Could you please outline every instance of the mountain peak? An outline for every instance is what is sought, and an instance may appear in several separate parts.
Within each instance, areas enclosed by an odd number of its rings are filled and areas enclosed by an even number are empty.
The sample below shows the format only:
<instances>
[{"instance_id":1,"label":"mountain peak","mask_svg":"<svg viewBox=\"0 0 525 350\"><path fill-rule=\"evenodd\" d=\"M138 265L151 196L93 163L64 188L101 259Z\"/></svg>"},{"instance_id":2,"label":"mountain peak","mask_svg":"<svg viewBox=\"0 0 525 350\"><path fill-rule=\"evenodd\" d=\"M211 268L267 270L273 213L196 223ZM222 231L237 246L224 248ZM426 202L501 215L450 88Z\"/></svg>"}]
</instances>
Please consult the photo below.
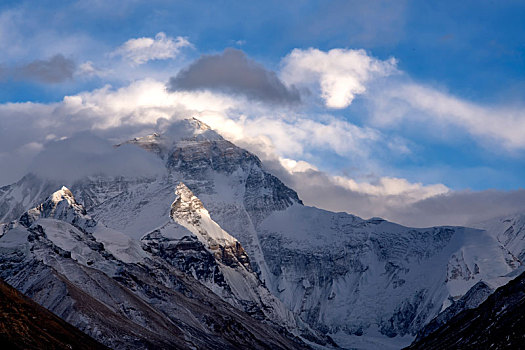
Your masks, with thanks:
<instances>
[{"instance_id":1,"label":"mountain peak","mask_svg":"<svg viewBox=\"0 0 525 350\"><path fill-rule=\"evenodd\" d=\"M208 130L212 130L210 126L209 126L203 122L193 117L190 119L186 119L188 120L190 124L194 125L197 129L204 131Z\"/></svg>"},{"instance_id":2,"label":"mountain peak","mask_svg":"<svg viewBox=\"0 0 525 350\"><path fill-rule=\"evenodd\" d=\"M194 118L175 121L170 125L164 127L158 132L144 136L134 138L121 144L115 145L118 147L127 144L134 144L150 152L157 154L160 158L165 160L172 152L183 144L190 142L204 142L225 141L221 136L207 125Z\"/></svg>"},{"instance_id":3,"label":"mountain peak","mask_svg":"<svg viewBox=\"0 0 525 350\"><path fill-rule=\"evenodd\" d=\"M184 228L197 238L210 253L220 262L233 268L239 267L243 270L252 273L250 261L244 249L238 240L223 229L212 219L201 201L184 183L180 182L177 186L175 192L176 198L171 207L170 216L173 222L163 226L159 233L166 232L179 226ZM169 233L168 236L173 236Z\"/></svg>"},{"instance_id":4,"label":"mountain peak","mask_svg":"<svg viewBox=\"0 0 525 350\"><path fill-rule=\"evenodd\" d=\"M68 205L72 205L76 204L76 201L73 194L66 186L62 186L59 190L55 191L50 197L50 199L52 202L57 204L63 200L65 200L70 204Z\"/></svg>"},{"instance_id":5,"label":"mountain peak","mask_svg":"<svg viewBox=\"0 0 525 350\"><path fill-rule=\"evenodd\" d=\"M237 245L238 241L232 236L223 230L216 222L212 220L208 212L200 199L193 194L193 193L184 183L180 182L177 186L175 192L176 198L171 207L170 216L175 222L186 228L195 235L202 241L212 247Z\"/></svg>"},{"instance_id":6,"label":"mountain peak","mask_svg":"<svg viewBox=\"0 0 525 350\"><path fill-rule=\"evenodd\" d=\"M82 228L95 226L95 222L87 213L84 207L77 202L72 192L67 187L63 186L61 188L53 193L42 203L24 213L19 220L21 224L27 227L31 226L32 223L41 218L52 218L68 222Z\"/></svg>"},{"instance_id":7,"label":"mountain peak","mask_svg":"<svg viewBox=\"0 0 525 350\"><path fill-rule=\"evenodd\" d=\"M184 216L203 210L207 212L202 203L184 183L180 182L177 186L175 192L177 199L173 202L170 213L171 218L175 220Z\"/></svg>"}]
</instances>

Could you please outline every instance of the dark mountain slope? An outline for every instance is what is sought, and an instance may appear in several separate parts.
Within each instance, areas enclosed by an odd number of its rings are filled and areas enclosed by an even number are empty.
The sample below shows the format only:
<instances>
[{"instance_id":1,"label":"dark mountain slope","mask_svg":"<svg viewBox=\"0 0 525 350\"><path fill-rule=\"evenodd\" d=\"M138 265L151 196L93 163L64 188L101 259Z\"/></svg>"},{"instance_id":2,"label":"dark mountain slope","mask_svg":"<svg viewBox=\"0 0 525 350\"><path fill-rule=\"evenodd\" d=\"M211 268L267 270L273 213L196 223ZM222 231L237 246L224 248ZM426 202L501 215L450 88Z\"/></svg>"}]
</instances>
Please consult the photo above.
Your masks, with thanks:
<instances>
[{"instance_id":1,"label":"dark mountain slope","mask_svg":"<svg viewBox=\"0 0 525 350\"><path fill-rule=\"evenodd\" d=\"M107 349L107 348L36 303L23 295L15 289L0 280L0 348L5 349Z\"/></svg>"}]
</instances>

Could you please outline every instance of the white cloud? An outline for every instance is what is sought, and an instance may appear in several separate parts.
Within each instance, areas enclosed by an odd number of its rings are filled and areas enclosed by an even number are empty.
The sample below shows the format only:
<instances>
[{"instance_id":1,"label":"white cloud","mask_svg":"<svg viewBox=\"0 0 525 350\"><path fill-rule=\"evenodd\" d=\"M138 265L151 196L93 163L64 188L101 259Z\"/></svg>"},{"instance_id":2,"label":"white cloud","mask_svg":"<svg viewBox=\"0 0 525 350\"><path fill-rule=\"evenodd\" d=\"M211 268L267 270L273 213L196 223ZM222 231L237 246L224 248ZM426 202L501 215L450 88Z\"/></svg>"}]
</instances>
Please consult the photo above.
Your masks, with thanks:
<instances>
[{"instance_id":1,"label":"white cloud","mask_svg":"<svg viewBox=\"0 0 525 350\"><path fill-rule=\"evenodd\" d=\"M306 50L295 49L282 60L281 78L286 84L315 89L329 108L345 108L351 104L356 95L363 95L372 107L370 116L374 126L385 129L392 126L399 127L402 122L411 121L421 123L419 131L428 133L429 137L440 138L447 134L435 130L445 131L445 127L459 127L480 141L490 140L500 144L508 149L525 149L525 113L523 107L491 106L474 103L417 83L407 82L408 78L396 68L395 58L383 61L370 56L363 50L335 49L326 52L311 48ZM389 148L408 155L411 151L403 139L390 140Z\"/></svg>"},{"instance_id":2,"label":"white cloud","mask_svg":"<svg viewBox=\"0 0 525 350\"><path fill-rule=\"evenodd\" d=\"M331 178L335 184L356 192L369 195L382 197L383 196L396 196L403 197L404 205L434 196L444 194L450 191L449 188L442 184L424 185L421 183L411 183L405 179L401 178L385 177L379 178L375 183L357 182L353 179L340 176L335 176Z\"/></svg>"},{"instance_id":3,"label":"white cloud","mask_svg":"<svg viewBox=\"0 0 525 350\"><path fill-rule=\"evenodd\" d=\"M242 114L238 116L232 115L219 115L210 113L200 114L199 118L234 142L271 145L272 150L280 156L289 157L304 157L313 152L324 151L333 152L339 155L355 159L368 157L373 146L384 141L380 133L372 128L360 127L346 121L341 120L329 115L307 115L295 114L288 111L281 112L277 111L266 111L261 114L247 116Z\"/></svg>"},{"instance_id":4,"label":"white cloud","mask_svg":"<svg viewBox=\"0 0 525 350\"><path fill-rule=\"evenodd\" d=\"M0 105L0 112L7 127L0 131L0 143L4 157L12 150L32 142L43 144L50 140L68 137L80 131L95 131L99 133L109 133L116 142L147 132L152 132L160 120L170 120L174 118L197 117L232 141L257 152L265 158L283 158L289 169L296 171L316 168L303 160L314 159L319 153L340 155L355 165L372 166L374 162L368 162L375 147L390 148L389 141L375 129L358 126L330 115L312 115L298 113L286 108L278 109L252 103L244 98L209 92L167 92L164 83L150 79L135 82L125 87L114 89L108 86L93 91L65 97L62 102L53 104L20 104ZM12 176L2 181L15 180ZM18 175L24 170L19 168Z\"/></svg>"},{"instance_id":5,"label":"white cloud","mask_svg":"<svg viewBox=\"0 0 525 350\"><path fill-rule=\"evenodd\" d=\"M282 166L291 174L304 172L311 171L318 171L318 168L311 164L302 160L298 161L291 159L287 158L279 157L279 161Z\"/></svg>"},{"instance_id":6,"label":"white cloud","mask_svg":"<svg viewBox=\"0 0 525 350\"><path fill-rule=\"evenodd\" d=\"M58 105L56 113L68 115L71 120L87 122L92 129L107 129L133 125L154 125L159 118L170 119L174 117L196 117L220 132L234 142L244 143L265 144L267 149L280 156L291 158L304 156L319 150L356 158L367 158L376 143L391 143L375 129L358 126L330 115L313 115L298 113L285 107L281 109L251 102L245 98L206 91L186 92L167 92L164 84L158 81L148 79L135 82L125 87L115 90L109 86L89 92L84 92L77 95L65 97L62 103Z\"/></svg>"},{"instance_id":7,"label":"white cloud","mask_svg":"<svg viewBox=\"0 0 525 350\"><path fill-rule=\"evenodd\" d=\"M344 108L349 106L356 95L366 92L366 84L371 80L377 77L386 76L396 72L396 61L393 57L385 61L379 60L370 56L363 50L339 49L333 49L327 52L312 48L305 50L295 49L282 60L283 67L281 73L281 77L288 85L305 86L318 86L327 107L332 108Z\"/></svg>"},{"instance_id":8,"label":"white cloud","mask_svg":"<svg viewBox=\"0 0 525 350\"><path fill-rule=\"evenodd\" d=\"M121 46L114 51L113 55L120 55L134 64L138 65L143 64L151 60L162 60L175 58L183 47L191 47L191 43L186 38L178 36L179 37L174 38L167 36L164 32L159 32L154 38L144 37L128 40Z\"/></svg>"},{"instance_id":9,"label":"white cloud","mask_svg":"<svg viewBox=\"0 0 525 350\"><path fill-rule=\"evenodd\" d=\"M390 126L405 121L415 121L422 122L426 127L436 125L460 127L478 139L490 139L497 142L510 149L525 149L525 112L523 108L516 108L497 106L485 106L467 101L429 87L413 83L393 82L393 86L382 87L373 93L368 98L373 107L373 120L377 125Z\"/></svg>"},{"instance_id":10,"label":"white cloud","mask_svg":"<svg viewBox=\"0 0 525 350\"><path fill-rule=\"evenodd\" d=\"M89 120L91 127L95 129L106 129L132 125L153 124L160 118L170 119L175 113L188 117L197 111L211 110L216 111L224 111L235 106L236 102L233 98L208 92L200 92L190 93L186 92L168 93L164 83L149 79L145 79L115 90L108 86L89 92L84 92L77 95L65 97L60 107L64 109L63 113L67 113L72 116Z\"/></svg>"}]
</instances>

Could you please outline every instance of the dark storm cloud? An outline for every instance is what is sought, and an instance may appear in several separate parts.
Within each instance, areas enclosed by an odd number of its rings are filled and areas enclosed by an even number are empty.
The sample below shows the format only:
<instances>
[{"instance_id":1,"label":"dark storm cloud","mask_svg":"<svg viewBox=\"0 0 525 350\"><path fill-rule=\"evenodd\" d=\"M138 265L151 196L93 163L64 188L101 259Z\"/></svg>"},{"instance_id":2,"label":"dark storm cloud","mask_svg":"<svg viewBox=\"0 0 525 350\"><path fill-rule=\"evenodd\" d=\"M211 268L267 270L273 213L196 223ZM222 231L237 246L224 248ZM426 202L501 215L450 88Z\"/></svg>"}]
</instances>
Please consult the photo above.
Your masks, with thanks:
<instances>
[{"instance_id":1,"label":"dark storm cloud","mask_svg":"<svg viewBox=\"0 0 525 350\"><path fill-rule=\"evenodd\" d=\"M221 54L215 55L204 55L169 80L168 90L173 91L213 90L227 93L240 94L252 99L270 103L290 104L300 102L300 96L298 90L294 87L286 87L275 73L266 69L262 65L247 57L243 51L229 48Z\"/></svg>"},{"instance_id":2,"label":"dark storm cloud","mask_svg":"<svg viewBox=\"0 0 525 350\"><path fill-rule=\"evenodd\" d=\"M13 76L17 79L28 80L32 80L45 83L59 83L73 78L76 66L74 61L65 57L60 54L58 54L46 60L37 60L22 66L17 67L13 69Z\"/></svg>"}]
</instances>

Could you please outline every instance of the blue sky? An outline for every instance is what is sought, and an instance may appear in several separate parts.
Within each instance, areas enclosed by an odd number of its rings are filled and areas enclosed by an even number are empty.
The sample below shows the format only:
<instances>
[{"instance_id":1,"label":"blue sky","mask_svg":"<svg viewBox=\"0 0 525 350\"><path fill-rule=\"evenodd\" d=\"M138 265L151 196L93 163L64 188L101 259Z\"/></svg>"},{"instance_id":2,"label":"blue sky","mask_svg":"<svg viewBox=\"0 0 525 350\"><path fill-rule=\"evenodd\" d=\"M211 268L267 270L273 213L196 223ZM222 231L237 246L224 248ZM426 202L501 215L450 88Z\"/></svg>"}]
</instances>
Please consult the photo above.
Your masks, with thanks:
<instances>
[{"instance_id":1,"label":"blue sky","mask_svg":"<svg viewBox=\"0 0 525 350\"><path fill-rule=\"evenodd\" d=\"M78 58L95 58L107 48L115 47L131 37L153 36L160 30L172 36L184 36L189 38L197 50L187 53L188 58L203 53L218 52L229 46L237 46L236 41L245 41L240 47L251 56L271 67L276 66L281 58L295 48L315 47L324 50L335 48L364 48L378 58L396 57L399 61L399 67L413 78L445 87L459 96L475 100L497 102L506 99L521 101L525 75L524 63L525 27L523 16L525 12L525 1L443 1L439 2L403 1L371 1L364 5L356 1L291 1L284 3L276 1L254 2L222 1L217 2L197 1L185 1L117 2L113 5L107 5L100 1L81 1L68 4L56 1L3 1L0 8L4 11L21 11L23 24L12 29L24 40L43 32L52 32L57 36L65 33L94 41L89 45L70 53ZM25 100L22 92L9 94L3 91L2 100ZM39 50L28 50L28 56L14 56L11 60L32 60L31 53L37 55ZM56 88L57 98L65 89ZM73 91L79 84L75 84L66 90ZM43 99L51 99L52 95L44 95ZM59 39L49 35L49 39Z\"/></svg>"},{"instance_id":2,"label":"blue sky","mask_svg":"<svg viewBox=\"0 0 525 350\"><path fill-rule=\"evenodd\" d=\"M235 83L220 75L193 91L214 90L213 105L230 106L215 112L242 130L229 137L241 143L256 145L267 139L274 157L304 162L327 174L376 185L384 178L397 178L422 186L444 185L449 191L525 188L525 141L520 141L520 133L525 127L525 1L275 1L253 2L229 1L91 1L3 1L0 5L0 101L0 131L14 134L16 128L11 119L23 107L12 107L12 102L31 102L51 115L42 118L49 125L62 119L60 110L49 112L49 105L64 104L64 96L82 96L84 103L98 104L101 98L97 90L107 86L110 92L132 87L147 79L167 84L170 78L194 86L195 73L188 66L202 67L201 58L211 56L212 69L225 69L217 63L230 58L262 66L255 76L275 75L274 83L287 94L301 94L301 104L275 106L259 98L269 90L244 96ZM23 166L14 162L9 154L37 151L57 135L50 133L46 139L29 139L15 146L4 142L4 163L14 170L5 172L0 182L9 182L23 172ZM169 45L167 57L157 51L141 61L125 45L141 37ZM99 124L83 121L69 131L102 130ZM327 140L313 140L317 130L327 125ZM344 88L352 93L352 97L334 104L335 94L345 93ZM297 136L289 142L283 141L283 126L285 122L286 132ZM207 116L214 127L225 120ZM322 71L306 66L309 61L324 67ZM207 111L185 105L185 109L201 114ZM189 91L188 85L173 87L174 91ZM181 71L190 69L189 78L181 80ZM223 54L227 48L239 49L230 55ZM266 133L256 132L262 125ZM339 124L341 132L333 130ZM237 102L228 100L233 95Z\"/></svg>"}]
</instances>

